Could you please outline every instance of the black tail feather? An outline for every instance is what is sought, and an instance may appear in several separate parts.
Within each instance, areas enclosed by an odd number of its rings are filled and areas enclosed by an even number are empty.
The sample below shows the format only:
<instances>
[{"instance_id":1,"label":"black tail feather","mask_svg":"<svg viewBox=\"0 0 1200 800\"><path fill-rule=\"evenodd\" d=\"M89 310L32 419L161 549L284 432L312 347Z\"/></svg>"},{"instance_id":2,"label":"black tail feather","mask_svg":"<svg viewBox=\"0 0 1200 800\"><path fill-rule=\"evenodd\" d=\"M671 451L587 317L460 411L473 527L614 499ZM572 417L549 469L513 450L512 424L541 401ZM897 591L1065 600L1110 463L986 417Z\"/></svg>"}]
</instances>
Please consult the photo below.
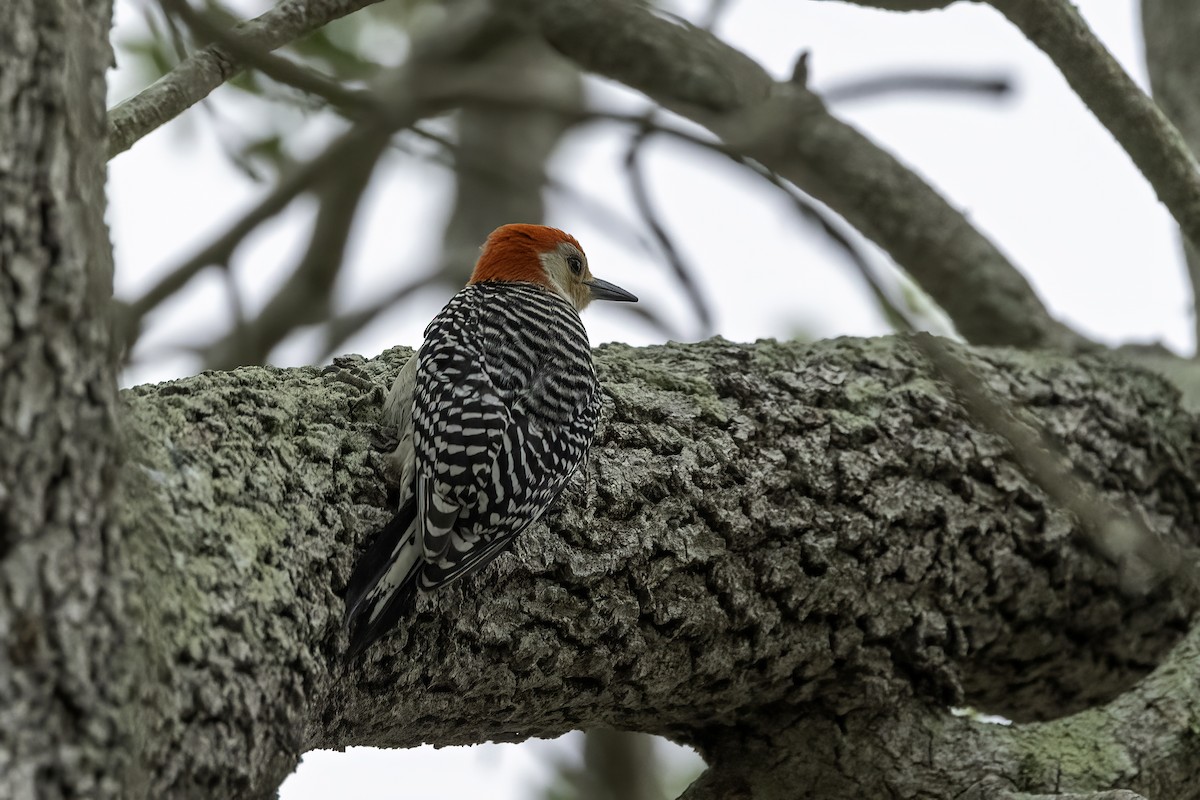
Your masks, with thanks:
<instances>
[{"instance_id":1,"label":"black tail feather","mask_svg":"<svg viewBox=\"0 0 1200 800\"><path fill-rule=\"evenodd\" d=\"M376 641L391 631L399 620L410 613L414 606L417 593L415 582L410 582L408 586L393 594L382 611L372 622L364 615L350 624L350 642L343 661L348 665Z\"/></svg>"},{"instance_id":2,"label":"black tail feather","mask_svg":"<svg viewBox=\"0 0 1200 800\"><path fill-rule=\"evenodd\" d=\"M410 501L377 533L368 548L359 558L346 586L344 623L350 633L350 646L345 657L346 662L351 661L390 629L415 599L416 587L414 582L393 594L383 611L378 614L373 623L368 620L370 607L363 607L363 601L390 568L393 553L415 518L416 504Z\"/></svg>"}]
</instances>

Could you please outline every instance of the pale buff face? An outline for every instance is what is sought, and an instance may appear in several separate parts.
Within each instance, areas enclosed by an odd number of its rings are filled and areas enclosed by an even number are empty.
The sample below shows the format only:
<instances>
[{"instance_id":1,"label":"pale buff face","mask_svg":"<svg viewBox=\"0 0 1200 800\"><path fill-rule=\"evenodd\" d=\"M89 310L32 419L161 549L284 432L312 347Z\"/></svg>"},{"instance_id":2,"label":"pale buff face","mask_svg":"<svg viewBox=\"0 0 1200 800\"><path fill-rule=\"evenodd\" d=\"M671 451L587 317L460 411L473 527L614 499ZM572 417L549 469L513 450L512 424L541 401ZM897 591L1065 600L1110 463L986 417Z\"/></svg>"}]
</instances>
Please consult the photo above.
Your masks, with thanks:
<instances>
[{"instance_id":1,"label":"pale buff face","mask_svg":"<svg viewBox=\"0 0 1200 800\"><path fill-rule=\"evenodd\" d=\"M546 275L553 288L579 311L583 311L593 298L589 284L593 279L585 254L570 242L562 241L551 251L541 253L539 257Z\"/></svg>"}]
</instances>

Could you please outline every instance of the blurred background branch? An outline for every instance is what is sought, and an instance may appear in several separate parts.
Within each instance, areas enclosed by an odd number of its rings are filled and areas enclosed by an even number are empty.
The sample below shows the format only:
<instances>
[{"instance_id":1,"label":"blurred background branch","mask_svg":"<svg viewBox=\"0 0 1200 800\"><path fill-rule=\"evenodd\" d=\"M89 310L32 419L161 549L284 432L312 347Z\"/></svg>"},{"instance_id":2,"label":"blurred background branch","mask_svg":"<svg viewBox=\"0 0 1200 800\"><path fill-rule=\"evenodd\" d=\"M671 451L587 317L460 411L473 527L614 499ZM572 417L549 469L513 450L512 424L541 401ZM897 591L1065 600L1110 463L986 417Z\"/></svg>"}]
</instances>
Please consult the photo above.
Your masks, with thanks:
<instances>
[{"instance_id":1,"label":"blurred background branch","mask_svg":"<svg viewBox=\"0 0 1200 800\"><path fill-rule=\"evenodd\" d=\"M572 123L570 112L583 109L582 77L576 67L526 30L497 19L492 22L492 56L498 84L519 85L532 101L525 108L510 108L467 101L454 115L457 136L454 204L443 234L439 274L452 292L467 281L481 245L493 229L511 221L540 222L546 218L543 195L547 179L547 162ZM473 165L488 165L489 171L478 169Z\"/></svg>"},{"instance_id":2,"label":"blurred background branch","mask_svg":"<svg viewBox=\"0 0 1200 800\"><path fill-rule=\"evenodd\" d=\"M516 17L538 27L549 42L583 68L640 90L667 108L711 129L733 150L755 158L829 206L889 253L945 310L963 336L972 343L1074 349L1088 347L1086 339L1052 318L1025 278L993 244L922 179L868 139L829 114L821 100L795 83L780 88L756 62L703 30L656 17L646 9L614 0L573 0L549 5L532 0L507 0L501 5Z\"/></svg>"},{"instance_id":3,"label":"blurred background branch","mask_svg":"<svg viewBox=\"0 0 1200 800\"><path fill-rule=\"evenodd\" d=\"M1195 245L1200 245L1200 164L1180 133L1155 102L1141 90L1090 29L1076 7L1068 0L988 0L1052 59L1074 90L1118 141L1154 189L1159 199L1170 211L1188 239Z\"/></svg>"},{"instance_id":4,"label":"blurred background branch","mask_svg":"<svg viewBox=\"0 0 1200 800\"><path fill-rule=\"evenodd\" d=\"M984 99L1000 99L1010 96L1013 91L1011 79L1006 76L978 76L937 73L926 74L914 73L891 73L836 83L823 89L820 94L829 104L878 99L885 96L921 93L945 94L954 96L977 97Z\"/></svg>"},{"instance_id":5,"label":"blurred background branch","mask_svg":"<svg viewBox=\"0 0 1200 800\"><path fill-rule=\"evenodd\" d=\"M244 64L219 45L209 45L186 58L160 79L137 95L122 102L109 113L109 158L126 150L139 139L172 119L205 97L244 68ZM267 12L236 27L235 33L241 40L266 52L276 49L339 18L379 1L375 0L285 0Z\"/></svg>"},{"instance_id":6,"label":"blurred background branch","mask_svg":"<svg viewBox=\"0 0 1200 800\"><path fill-rule=\"evenodd\" d=\"M655 749L655 737L639 733L619 731L607 728L596 728L586 734L581 749L582 759L578 762L564 761L559 764L553 781L544 794L545 800L670 800L678 795L696 775L684 775L682 781L670 781L680 785L664 785L673 777L667 775Z\"/></svg>"},{"instance_id":7,"label":"blurred background branch","mask_svg":"<svg viewBox=\"0 0 1200 800\"><path fill-rule=\"evenodd\" d=\"M1147 66L1155 103L1175 125L1193 154L1200 155L1200 62L1200 4L1176 2L1172 0L1141 0L1141 16ZM1200 249L1191 238L1184 236L1183 245L1192 295L1193 330L1200 343Z\"/></svg>"}]
</instances>

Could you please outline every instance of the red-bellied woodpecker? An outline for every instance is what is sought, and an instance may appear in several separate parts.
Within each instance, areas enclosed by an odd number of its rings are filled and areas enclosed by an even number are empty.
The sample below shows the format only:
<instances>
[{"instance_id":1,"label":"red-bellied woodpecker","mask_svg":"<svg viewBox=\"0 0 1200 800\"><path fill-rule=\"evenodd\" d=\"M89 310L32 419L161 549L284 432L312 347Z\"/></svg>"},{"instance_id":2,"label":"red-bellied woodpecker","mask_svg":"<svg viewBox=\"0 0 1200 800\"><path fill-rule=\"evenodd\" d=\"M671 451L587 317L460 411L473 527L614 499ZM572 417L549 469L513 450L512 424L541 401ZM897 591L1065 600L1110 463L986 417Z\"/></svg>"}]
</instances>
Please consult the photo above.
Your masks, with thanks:
<instances>
[{"instance_id":1,"label":"red-bellied woodpecker","mask_svg":"<svg viewBox=\"0 0 1200 800\"><path fill-rule=\"evenodd\" d=\"M549 507L582 462L591 443L599 412L599 389L587 336L578 313L593 300L637 301L631 293L592 276L582 249L572 236L554 228L513 223L490 234L469 282L428 325L420 351L404 366L385 404L385 416L397 424L400 442L393 456L400 478L399 510L360 559L347 584L345 621L350 632L349 661L393 627L417 596L472 574L500 554Z\"/></svg>"}]
</instances>

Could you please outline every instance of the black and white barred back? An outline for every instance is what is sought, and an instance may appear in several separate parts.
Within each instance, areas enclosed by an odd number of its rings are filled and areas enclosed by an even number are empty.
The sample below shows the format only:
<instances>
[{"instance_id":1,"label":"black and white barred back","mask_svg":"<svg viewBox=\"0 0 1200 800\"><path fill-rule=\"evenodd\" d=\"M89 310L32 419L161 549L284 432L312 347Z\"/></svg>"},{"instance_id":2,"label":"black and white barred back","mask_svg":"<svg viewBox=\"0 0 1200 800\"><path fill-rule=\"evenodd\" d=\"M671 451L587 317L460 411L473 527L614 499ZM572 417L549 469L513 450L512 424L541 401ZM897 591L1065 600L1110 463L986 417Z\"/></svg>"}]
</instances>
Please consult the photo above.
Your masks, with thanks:
<instances>
[{"instance_id":1,"label":"black and white barred back","mask_svg":"<svg viewBox=\"0 0 1200 800\"><path fill-rule=\"evenodd\" d=\"M347 624L351 626L350 659L392 627L418 592L427 592L474 573L502 552L548 508L586 457L599 416L599 389L586 332L575 307L554 292L531 283L500 281L471 284L458 293L428 326L418 357L412 401L412 438L416 473L406 503L358 564L347 587Z\"/></svg>"}]
</instances>

